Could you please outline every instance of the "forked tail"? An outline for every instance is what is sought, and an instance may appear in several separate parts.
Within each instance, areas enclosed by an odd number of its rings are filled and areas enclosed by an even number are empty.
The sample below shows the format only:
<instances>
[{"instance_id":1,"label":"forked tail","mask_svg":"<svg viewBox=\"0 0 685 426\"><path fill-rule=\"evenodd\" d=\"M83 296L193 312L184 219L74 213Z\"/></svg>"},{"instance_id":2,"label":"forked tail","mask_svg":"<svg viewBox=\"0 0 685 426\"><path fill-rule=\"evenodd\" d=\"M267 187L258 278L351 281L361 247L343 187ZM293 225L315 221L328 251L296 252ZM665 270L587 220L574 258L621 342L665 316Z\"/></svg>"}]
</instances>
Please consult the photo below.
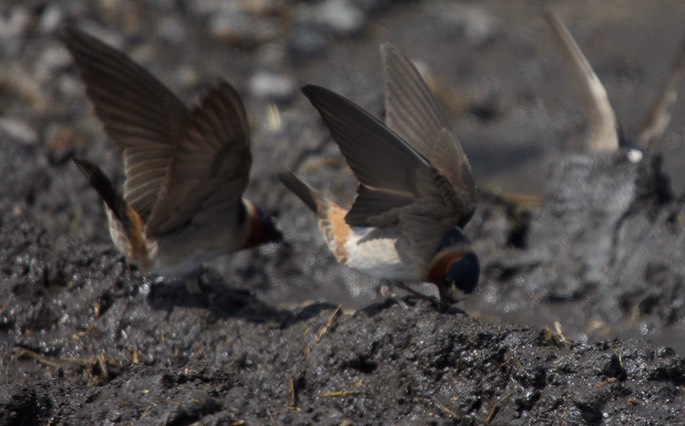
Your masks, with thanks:
<instances>
[{"instance_id":1,"label":"forked tail","mask_svg":"<svg viewBox=\"0 0 685 426\"><path fill-rule=\"evenodd\" d=\"M296 195L315 213L321 218L325 217L327 209L329 204L317 190L312 187L291 171L287 171L277 174L282 183Z\"/></svg>"},{"instance_id":2,"label":"forked tail","mask_svg":"<svg viewBox=\"0 0 685 426\"><path fill-rule=\"evenodd\" d=\"M134 218L135 212L131 211L127 202L113 186L109 179L100 168L89 160L78 158L73 158L74 162L89 180L90 184L98 193L108 207L123 226L128 236L131 235L138 224L134 223L140 218Z\"/></svg>"}]
</instances>

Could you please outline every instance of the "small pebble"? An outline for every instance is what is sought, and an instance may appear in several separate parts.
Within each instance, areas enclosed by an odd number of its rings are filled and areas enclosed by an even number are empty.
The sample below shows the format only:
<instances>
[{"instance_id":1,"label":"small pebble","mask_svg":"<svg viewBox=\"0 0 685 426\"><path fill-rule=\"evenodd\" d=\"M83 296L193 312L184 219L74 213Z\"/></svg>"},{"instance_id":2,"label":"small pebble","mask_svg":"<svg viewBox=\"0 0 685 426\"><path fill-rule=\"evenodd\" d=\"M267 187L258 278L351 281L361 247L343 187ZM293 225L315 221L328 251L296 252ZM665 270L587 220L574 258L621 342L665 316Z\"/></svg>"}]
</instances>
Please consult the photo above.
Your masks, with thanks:
<instances>
[{"instance_id":1,"label":"small pebble","mask_svg":"<svg viewBox=\"0 0 685 426\"><path fill-rule=\"evenodd\" d=\"M318 18L319 22L327 27L335 33L339 35L352 35L360 32L365 23L365 16L359 8L348 0L327 0L319 5L315 14Z\"/></svg>"},{"instance_id":2,"label":"small pebble","mask_svg":"<svg viewBox=\"0 0 685 426\"><path fill-rule=\"evenodd\" d=\"M63 21L64 23L65 15L64 11L61 5L56 3L53 3L46 6L40 18L39 27L41 34L50 34L56 31Z\"/></svg>"},{"instance_id":3,"label":"small pebble","mask_svg":"<svg viewBox=\"0 0 685 426\"><path fill-rule=\"evenodd\" d=\"M0 132L26 145L32 145L36 143L38 139L37 132L29 126L26 122L13 118L0 118Z\"/></svg>"},{"instance_id":4,"label":"small pebble","mask_svg":"<svg viewBox=\"0 0 685 426\"><path fill-rule=\"evenodd\" d=\"M279 34L279 28L274 18L264 17L253 18L242 13L230 10L228 11L222 11L211 17L209 25L211 34L216 38L230 45L242 47L253 47L262 43L275 39Z\"/></svg>"},{"instance_id":5,"label":"small pebble","mask_svg":"<svg viewBox=\"0 0 685 426\"><path fill-rule=\"evenodd\" d=\"M296 89L293 79L286 75L281 73L271 71L259 70L249 79L249 90L252 96L263 99L277 100L281 101L286 100L293 96Z\"/></svg>"},{"instance_id":6,"label":"small pebble","mask_svg":"<svg viewBox=\"0 0 685 426\"><path fill-rule=\"evenodd\" d=\"M65 164L72 156L74 151L74 142L76 138L76 134L72 128L53 123L48 126L45 137L48 160L50 164L56 166Z\"/></svg>"},{"instance_id":7,"label":"small pebble","mask_svg":"<svg viewBox=\"0 0 685 426\"><path fill-rule=\"evenodd\" d=\"M16 39L26 30L30 23L30 12L23 6L16 5L0 15L0 39Z\"/></svg>"},{"instance_id":8,"label":"small pebble","mask_svg":"<svg viewBox=\"0 0 685 426\"><path fill-rule=\"evenodd\" d=\"M318 30L307 25L301 24L294 27L291 34L290 49L291 53L303 59L311 59L319 56L325 52L328 44L327 37Z\"/></svg>"}]
</instances>

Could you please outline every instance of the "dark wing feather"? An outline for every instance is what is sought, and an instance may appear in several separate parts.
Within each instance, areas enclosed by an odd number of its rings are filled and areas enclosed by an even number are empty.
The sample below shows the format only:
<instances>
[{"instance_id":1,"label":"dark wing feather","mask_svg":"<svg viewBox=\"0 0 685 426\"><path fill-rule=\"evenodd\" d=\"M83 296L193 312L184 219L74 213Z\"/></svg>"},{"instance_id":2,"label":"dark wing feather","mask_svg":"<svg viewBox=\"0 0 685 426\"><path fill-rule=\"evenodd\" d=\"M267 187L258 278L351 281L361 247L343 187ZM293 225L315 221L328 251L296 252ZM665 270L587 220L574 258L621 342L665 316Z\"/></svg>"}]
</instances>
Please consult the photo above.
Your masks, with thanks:
<instances>
[{"instance_id":1,"label":"dark wing feather","mask_svg":"<svg viewBox=\"0 0 685 426\"><path fill-rule=\"evenodd\" d=\"M147 237L159 236L172 231L190 221L198 214L216 215L226 225L231 219L238 217L242 208L242 195L248 182L251 163L251 158L247 117L238 93L228 83L222 82L218 87L208 92L199 105L193 112L190 122L179 142L173 147L172 158L168 176L164 183L147 225L146 232Z\"/></svg>"},{"instance_id":2,"label":"dark wing feather","mask_svg":"<svg viewBox=\"0 0 685 426\"><path fill-rule=\"evenodd\" d=\"M130 219L126 213L128 206L126 202L113 186L111 182L100 168L89 160L74 157L73 161L88 179L90 184L98 193L102 199L112 212L119 222L123 224L125 228L131 229Z\"/></svg>"},{"instance_id":3,"label":"dark wing feather","mask_svg":"<svg viewBox=\"0 0 685 426\"><path fill-rule=\"evenodd\" d=\"M189 112L180 100L153 76L122 53L74 27L68 26L60 32L60 37L75 60L86 87L87 94L95 108L95 112L103 123L107 134L122 152L125 163L126 180L123 198L145 219L149 216L167 172L173 143L178 139L188 120Z\"/></svg>"},{"instance_id":4,"label":"dark wing feather","mask_svg":"<svg viewBox=\"0 0 685 426\"><path fill-rule=\"evenodd\" d=\"M319 112L351 168L361 183L355 203L345 219L351 226L368 226L374 218L396 208L412 203L421 190L417 184L419 173L433 173L433 169L425 159L382 123L342 96L318 86L307 85L302 90Z\"/></svg>"},{"instance_id":5,"label":"dark wing feather","mask_svg":"<svg viewBox=\"0 0 685 426\"><path fill-rule=\"evenodd\" d=\"M386 111L385 124L402 137L417 151L430 161L434 143L433 137L443 129L450 128L442 109L414 65L393 45L386 43L381 46L384 72L385 107Z\"/></svg>"},{"instance_id":6,"label":"dark wing feather","mask_svg":"<svg viewBox=\"0 0 685 426\"><path fill-rule=\"evenodd\" d=\"M464 222L468 221L475 210L475 184L471 175L470 165L461 145L450 129L449 124L437 100L433 95L416 68L396 47L389 44L382 44L381 49L385 73L385 93L386 125L399 135L437 170L438 174L444 178L453 188L441 192L445 203L452 207L464 217Z\"/></svg>"}]
</instances>

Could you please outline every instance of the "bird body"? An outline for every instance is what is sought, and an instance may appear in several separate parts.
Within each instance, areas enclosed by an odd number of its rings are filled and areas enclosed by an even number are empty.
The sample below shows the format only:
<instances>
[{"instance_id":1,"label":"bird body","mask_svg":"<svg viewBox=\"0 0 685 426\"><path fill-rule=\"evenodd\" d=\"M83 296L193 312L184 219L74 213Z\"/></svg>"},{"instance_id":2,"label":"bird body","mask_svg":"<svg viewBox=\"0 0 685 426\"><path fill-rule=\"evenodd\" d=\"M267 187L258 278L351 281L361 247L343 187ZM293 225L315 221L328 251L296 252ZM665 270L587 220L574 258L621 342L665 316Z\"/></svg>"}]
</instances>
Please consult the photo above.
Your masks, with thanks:
<instances>
[{"instance_id":1,"label":"bird body","mask_svg":"<svg viewBox=\"0 0 685 426\"><path fill-rule=\"evenodd\" d=\"M229 83L221 82L207 92L196 107L188 108L159 81L123 54L73 27L66 27L61 34L61 38L74 59L86 86L86 91L107 134L123 154L126 178L122 197L98 166L84 158L74 160L104 201L106 208L110 233L115 246L132 263L147 271L163 275L187 275L196 272L204 261L266 242L280 240L281 234L272 218L261 213L251 201L243 197L249 178L251 159L247 116L237 91Z\"/></svg>"},{"instance_id":2,"label":"bird body","mask_svg":"<svg viewBox=\"0 0 685 426\"><path fill-rule=\"evenodd\" d=\"M184 227L161 238L145 238L143 228L135 237L126 231L123 226L110 209L106 208L110 235L116 248L128 258L129 262L135 264L145 271L164 276L183 276L193 272L202 264L222 255L249 248L256 244L249 243L250 237L254 240L258 240L254 234L258 233L255 228L260 225L244 226L237 224L232 225L222 222L219 227L214 223L203 223L198 219L199 225ZM247 217L258 216L254 206L248 199L243 199L244 206ZM193 242L193 248L188 249L188 242Z\"/></svg>"},{"instance_id":3,"label":"bird body","mask_svg":"<svg viewBox=\"0 0 685 426\"><path fill-rule=\"evenodd\" d=\"M379 279L407 282L432 282L439 288L442 303L456 301L458 290L469 293L476 287L479 273L478 260L461 228L469 221L475 210L475 186L470 173L470 166L461 146L450 130L443 112L413 64L394 47L387 44L381 47L385 67L386 123L381 122L344 97L321 87L310 85L304 87L303 92L319 112L359 182L356 200L349 211L326 199L315 189L291 172L282 173L278 178L318 216L319 227L330 250L340 263Z\"/></svg>"}]
</instances>

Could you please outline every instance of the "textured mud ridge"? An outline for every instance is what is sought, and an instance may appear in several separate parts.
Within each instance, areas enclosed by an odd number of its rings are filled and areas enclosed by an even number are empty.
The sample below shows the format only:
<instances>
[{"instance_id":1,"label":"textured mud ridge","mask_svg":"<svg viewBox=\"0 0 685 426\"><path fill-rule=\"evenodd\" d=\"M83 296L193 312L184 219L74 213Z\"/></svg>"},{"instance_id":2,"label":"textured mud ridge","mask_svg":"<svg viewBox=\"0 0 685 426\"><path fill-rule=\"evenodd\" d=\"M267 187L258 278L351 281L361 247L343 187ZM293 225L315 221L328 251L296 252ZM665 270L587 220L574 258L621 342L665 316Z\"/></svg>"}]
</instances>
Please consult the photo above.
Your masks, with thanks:
<instances>
[{"instance_id":1,"label":"textured mud ridge","mask_svg":"<svg viewBox=\"0 0 685 426\"><path fill-rule=\"evenodd\" d=\"M54 245L29 216L3 219L3 280L11 286L3 314L3 372L6 379L0 387L2 424L86 423L187 424L200 420L206 425L245 420L251 424L301 424L382 423L392 418L414 422L524 424L533 422L598 423L603 421L630 424L652 421L662 424L673 423L684 416L685 360L669 349L634 340L590 344L570 343L564 336L539 328L483 323L457 311L439 314L431 303L411 299L372 306L351 315L327 304L314 304L298 309L281 310L264 304L247 292L227 289L218 275L206 274L207 299L188 300L183 284L157 284L129 269L107 247L78 248L72 244ZM30 254L15 255L26 246L32 247Z\"/></svg>"},{"instance_id":2,"label":"textured mud ridge","mask_svg":"<svg viewBox=\"0 0 685 426\"><path fill-rule=\"evenodd\" d=\"M291 9L275 0L255 9L238 2L179 3L19 2L0 14L0 170L0 424L336 424L583 424L675 424L685 418L683 210L682 147L685 110L680 102L657 156L634 165L621 154L599 157L566 152L583 133L582 115L557 52L553 51L537 4L511 6L509 1L465 2L295 2ZM121 185L121 161L89 108L73 64L51 33L65 19L75 19L83 28L124 49L189 102L220 76L232 82L244 96L252 124L254 162L249 194L265 211L277 210L290 246L269 245L215 262L201 274L206 296L190 297L181 281L141 274L116 253L105 230L102 204L69 160L74 154L92 159ZM311 214L277 182L274 172L291 167L336 201L350 200L355 183L315 112L297 92L299 85L312 82L336 90L378 115L382 114L378 44L388 40L429 66L483 191L476 215L468 228L484 267L479 292L443 314L429 302L408 297L380 303L375 296L376 282L337 265L325 251ZM665 12L648 2L606 2L605 9L583 1L554 3L605 84L622 122L632 131L647 99L662 81L679 37L685 9L679 1L664 3ZM500 189L517 193L535 192L540 200L523 203Z\"/></svg>"}]
</instances>

